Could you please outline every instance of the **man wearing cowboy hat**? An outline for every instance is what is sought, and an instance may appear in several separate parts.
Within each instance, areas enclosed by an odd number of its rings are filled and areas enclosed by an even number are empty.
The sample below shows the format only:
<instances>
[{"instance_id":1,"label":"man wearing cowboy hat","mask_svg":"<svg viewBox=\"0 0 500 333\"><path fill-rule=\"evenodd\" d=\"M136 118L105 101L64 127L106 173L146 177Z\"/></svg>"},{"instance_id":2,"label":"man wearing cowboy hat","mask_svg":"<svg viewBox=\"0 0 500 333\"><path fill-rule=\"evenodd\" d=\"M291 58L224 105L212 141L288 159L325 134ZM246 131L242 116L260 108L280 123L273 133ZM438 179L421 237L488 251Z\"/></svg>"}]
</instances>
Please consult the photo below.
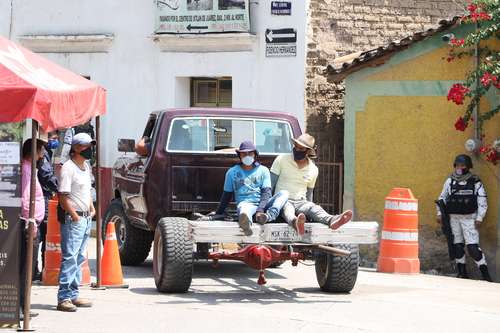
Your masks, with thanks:
<instances>
[{"instance_id":1,"label":"man wearing cowboy hat","mask_svg":"<svg viewBox=\"0 0 500 333\"><path fill-rule=\"evenodd\" d=\"M264 224L277 218L283 206L286 202L289 194L285 191L277 191L276 195L272 197L270 173L268 168L260 164L257 160L258 156L258 152L254 144L250 141L243 141L236 151L241 162L234 166L227 171L225 178L224 189L216 215L222 215L234 194L237 207L239 226L248 237L253 234L251 227L254 214L256 222Z\"/></svg>"},{"instance_id":2,"label":"man wearing cowboy hat","mask_svg":"<svg viewBox=\"0 0 500 333\"><path fill-rule=\"evenodd\" d=\"M276 192L286 190L289 194L289 199L282 209L282 215L286 222L292 226L300 235L304 235L304 225L306 218L311 222L319 222L327 225L334 230L351 220L352 216L352 211L347 211L339 215L330 215L320 206L313 203L313 192L318 174L318 168L311 159L315 154L315 138L308 134L303 134L293 140L293 154L288 154L280 155L275 159L271 168L271 178L273 187Z\"/></svg>"}]
</instances>

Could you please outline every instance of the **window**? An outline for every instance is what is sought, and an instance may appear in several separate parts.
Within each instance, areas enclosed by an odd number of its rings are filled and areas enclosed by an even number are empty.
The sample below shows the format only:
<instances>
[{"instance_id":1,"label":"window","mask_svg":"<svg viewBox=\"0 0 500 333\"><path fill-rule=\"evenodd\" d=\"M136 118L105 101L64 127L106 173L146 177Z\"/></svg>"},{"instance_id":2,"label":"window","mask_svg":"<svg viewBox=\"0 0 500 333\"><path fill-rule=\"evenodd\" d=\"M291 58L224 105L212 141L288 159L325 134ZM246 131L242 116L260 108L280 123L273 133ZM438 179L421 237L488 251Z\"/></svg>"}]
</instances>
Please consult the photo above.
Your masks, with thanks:
<instances>
[{"instance_id":1,"label":"window","mask_svg":"<svg viewBox=\"0 0 500 333\"><path fill-rule=\"evenodd\" d=\"M193 78L191 81L191 106L196 107L232 107L232 78Z\"/></svg>"},{"instance_id":2,"label":"window","mask_svg":"<svg viewBox=\"0 0 500 333\"><path fill-rule=\"evenodd\" d=\"M256 146L260 154L274 154L287 153L291 151L291 128L287 122L268 120L238 119L221 118L179 118L172 121L167 148L168 151L187 152L226 153L231 153L239 146L242 141L249 140L256 142Z\"/></svg>"},{"instance_id":3,"label":"window","mask_svg":"<svg viewBox=\"0 0 500 333\"><path fill-rule=\"evenodd\" d=\"M234 151L234 148L238 147L242 141L249 140L253 141L254 136L253 129L253 120L228 119L210 119L210 129L209 134L210 150L215 152L220 151L228 151L228 147L230 152Z\"/></svg>"},{"instance_id":4,"label":"window","mask_svg":"<svg viewBox=\"0 0 500 333\"><path fill-rule=\"evenodd\" d=\"M255 133L256 147L260 153L287 153L292 150L291 143L291 135L288 124L283 122L269 121L255 121Z\"/></svg>"}]
</instances>

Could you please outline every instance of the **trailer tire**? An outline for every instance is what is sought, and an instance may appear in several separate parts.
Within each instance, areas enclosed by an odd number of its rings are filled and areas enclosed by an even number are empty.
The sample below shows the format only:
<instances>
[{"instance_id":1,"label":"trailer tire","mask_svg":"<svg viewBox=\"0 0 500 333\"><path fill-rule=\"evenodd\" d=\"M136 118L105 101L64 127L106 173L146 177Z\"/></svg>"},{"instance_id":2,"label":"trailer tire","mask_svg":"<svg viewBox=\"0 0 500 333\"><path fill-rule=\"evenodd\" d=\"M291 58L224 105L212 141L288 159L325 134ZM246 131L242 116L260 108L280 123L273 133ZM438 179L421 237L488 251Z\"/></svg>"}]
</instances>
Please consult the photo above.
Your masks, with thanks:
<instances>
[{"instance_id":1,"label":"trailer tire","mask_svg":"<svg viewBox=\"0 0 500 333\"><path fill-rule=\"evenodd\" d=\"M189 224L188 219L171 217L161 218L156 228L154 239L153 270L155 283L158 291L168 293L186 293L191 285L193 269L193 243L189 236Z\"/></svg>"},{"instance_id":2,"label":"trailer tire","mask_svg":"<svg viewBox=\"0 0 500 333\"><path fill-rule=\"evenodd\" d=\"M113 199L108 207L103 219L102 228L102 239L104 243L108 223L111 222L115 223L115 229L117 241L118 242L121 264L127 266L136 266L142 264L148 256L150 251L153 238L153 233L145 230L139 229L133 226L128 219L123 208L122 203L120 199Z\"/></svg>"},{"instance_id":3,"label":"trailer tire","mask_svg":"<svg viewBox=\"0 0 500 333\"><path fill-rule=\"evenodd\" d=\"M335 245L335 247L352 252L349 256L337 256L322 252L318 253L315 260L316 278L322 291L336 293L348 293L353 289L357 279L359 260L359 247L355 244L343 244L339 245Z\"/></svg>"}]
</instances>

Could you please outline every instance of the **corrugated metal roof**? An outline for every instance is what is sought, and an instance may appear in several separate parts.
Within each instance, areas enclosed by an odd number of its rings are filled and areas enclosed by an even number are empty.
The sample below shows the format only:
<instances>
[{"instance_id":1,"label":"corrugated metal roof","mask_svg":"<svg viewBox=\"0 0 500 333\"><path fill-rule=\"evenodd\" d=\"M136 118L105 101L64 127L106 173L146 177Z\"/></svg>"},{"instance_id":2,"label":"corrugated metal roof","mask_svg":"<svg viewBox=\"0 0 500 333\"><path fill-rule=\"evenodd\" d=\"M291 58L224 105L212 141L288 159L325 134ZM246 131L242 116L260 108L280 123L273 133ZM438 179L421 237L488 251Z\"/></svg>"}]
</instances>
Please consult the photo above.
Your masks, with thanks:
<instances>
[{"instance_id":1,"label":"corrugated metal roof","mask_svg":"<svg viewBox=\"0 0 500 333\"><path fill-rule=\"evenodd\" d=\"M336 82L340 82L341 81L350 74L359 70L365 67L374 67L382 65L396 53L405 49L415 43L435 35L435 34L449 29L459 23L461 16L456 16L448 20L441 20L436 28L432 28L424 31L415 33L412 35L398 41L394 41L384 46L362 52L357 52L335 59L332 64L328 65L326 71L329 80Z\"/></svg>"}]
</instances>

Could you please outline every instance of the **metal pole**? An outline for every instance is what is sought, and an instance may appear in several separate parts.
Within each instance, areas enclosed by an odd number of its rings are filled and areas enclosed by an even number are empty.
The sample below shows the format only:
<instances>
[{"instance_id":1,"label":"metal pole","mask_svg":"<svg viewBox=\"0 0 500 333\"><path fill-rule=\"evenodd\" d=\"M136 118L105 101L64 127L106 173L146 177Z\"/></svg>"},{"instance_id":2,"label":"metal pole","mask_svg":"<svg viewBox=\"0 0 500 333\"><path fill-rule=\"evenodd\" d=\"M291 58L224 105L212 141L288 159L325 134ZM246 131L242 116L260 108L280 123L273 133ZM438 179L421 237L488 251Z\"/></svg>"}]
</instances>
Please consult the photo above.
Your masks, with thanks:
<instances>
[{"instance_id":1,"label":"metal pole","mask_svg":"<svg viewBox=\"0 0 500 333\"><path fill-rule=\"evenodd\" d=\"M37 143L38 123L34 120L32 120L32 131L31 154L31 169L30 192L29 213L28 234L27 241L26 262L25 299L24 304L24 312L23 331L30 330L30 314L31 292L32 281L33 259L33 248L34 228L32 221L33 221L35 212L36 180L36 167Z\"/></svg>"},{"instance_id":2,"label":"metal pole","mask_svg":"<svg viewBox=\"0 0 500 333\"><path fill-rule=\"evenodd\" d=\"M101 215L101 179L100 156L100 116L97 116L95 120L96 122L96 240L97 244L96 275L97 280L96 283L96 287L99 288L101 287L101 258L102 238Z\"/></svg>"}]
</instances>

